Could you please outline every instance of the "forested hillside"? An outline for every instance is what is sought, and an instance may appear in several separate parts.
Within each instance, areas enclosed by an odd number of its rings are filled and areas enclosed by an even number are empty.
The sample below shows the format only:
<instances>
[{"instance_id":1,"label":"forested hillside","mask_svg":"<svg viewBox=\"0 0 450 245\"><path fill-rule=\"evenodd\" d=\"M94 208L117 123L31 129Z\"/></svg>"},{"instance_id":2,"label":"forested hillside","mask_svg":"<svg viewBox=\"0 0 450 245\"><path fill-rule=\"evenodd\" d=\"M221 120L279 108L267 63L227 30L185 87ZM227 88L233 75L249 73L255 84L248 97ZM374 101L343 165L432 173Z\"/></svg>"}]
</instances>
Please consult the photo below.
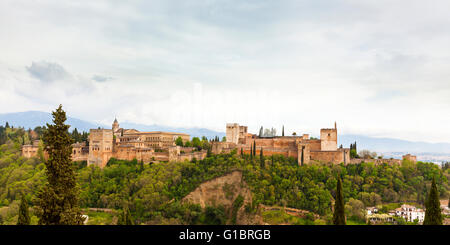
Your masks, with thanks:
<instances>
[{"instance_id":1,"label":"forested hillside","mask_svg":"<svg viewBox=\"0 0 450 245\"><path fill-rule=\"evenodd\" d=\"M245 208L246 212L253 213L259 212L258 204L282 206L306 210L319 214L325 222L330 222L331 210L338 175L342 177L344 197L350 217L361 218L361 208L381 204L408 202L423 204L433 176L435 177L441 198L446 198L449 193L450 170L447 165L442 169L432 163L413 163L405 161L400 166L383 164L377 166L372 163L365 163L344 166L319 163L303 166L298 166L295 159L277 156L261 159L257 156L234 154L213 155L202 161L158 163L150 165L135 161L124 161L112 159L104 169L91 166L87 167L86 162L74 163L76 170L80 192L80 207L85 208L106 208L120 211L126 205L137 224L221 224L230 223L230 219L224 207L207 207L203 210L199 205L181 204L181 200L203 182L240 169L253 195L253 205ZM28 138L27 132L9 128L0 150L0 221L7 223L17 218L18 203L22 195L26 195L29 205L33 206L34 197L45 181L45 166L39 157L27 159L20 156L20 149L23 140Z\"/></svg>"}]
</instances>

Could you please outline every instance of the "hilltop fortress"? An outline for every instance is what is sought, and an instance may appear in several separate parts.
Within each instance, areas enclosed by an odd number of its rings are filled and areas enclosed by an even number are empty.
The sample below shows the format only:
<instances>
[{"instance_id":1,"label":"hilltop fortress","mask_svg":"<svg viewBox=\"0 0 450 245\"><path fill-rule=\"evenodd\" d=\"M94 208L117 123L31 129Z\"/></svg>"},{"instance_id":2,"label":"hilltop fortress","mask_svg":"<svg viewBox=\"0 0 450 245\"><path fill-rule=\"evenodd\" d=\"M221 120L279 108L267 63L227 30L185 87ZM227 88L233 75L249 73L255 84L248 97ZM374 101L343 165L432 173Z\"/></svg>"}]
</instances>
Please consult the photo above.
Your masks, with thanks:
<instances>
[{"instance_id":1,"label":"hilltop fortress","mask_svg":"<svg viewBox=\"0 0 450 245\"><path fill-rule=\"evenodd\" d=\"M72 157L73 161L87 161L87 165L95 165L104 168L108 162L112 158L123 160L133 160L142 161L146 163L156 161L180 161L196 159L204 159L206 156L206 150L198 151L193 147L184 147L175 145L175 140L181 136L183 143L190 140L190 134L157 131L153 132L141 132L135 129L127 129L121 128L116 118L111 129L91 129L89 136L89 146L84 143L77 143L73 144ZM32 145L24 145L22 148L22 155L26 157L37 156L39 147L39 141L35 141Z\"/></svg>"},{"instance_id":2,"label":"hilltop fortress","mask_svg":"<svg viewBox=\"0 0 450 245\"><path fill-rule=\"evenodd\" d=\"M337 126L335 122L334 128L324 128L320 130L320 139L309 138L309 134L286 136L265 136L247 133L247 126L242 126L236 123L226 124L226 142L214 142L212 150L213 153L230 152L234 149L241 151L247 155L255 144L256 154L259 155L262 148L264 156L269 156L275 154L280 154L289 157L293 157L297 159L299 165L307 164L312 160L336 163L350 163L350 148L338 148L337 143Z\"/></svg>"},{"instance_id":3,"label":"hilltop fortress","mask_svg":"<svg viewBox=\"0 0 450 245\"><path fill-rule=\"evenodd\" d=\"M146 163L158 161L180 161L196 159L201 160L207 156L207 150L198 150L194 147L177 146L175 142L177 138L181 138L184 143L190 140L190 135L182 133L166 132L141 132L135 129L127 129L121 128L116 118L111 129L90 129L89 144L83 143L76 143L72 145L73 150L72 155L73 161L87 161L87 165L94 165L104 168L111 158L122 160L137 160ZM299 166L315 161L334 163L354 164L364 161L370 161L377 163L401 164L401 159L351 159L349 148L338 147L337 139L338 135L336 122L333 128L321 128L320 133L320 139L310 138L308 134L285 136L276 136L275 129L267 130L263 135L262 128L259 135L248 133L248 127L229 122L226 126L226 142L211 141L211 152L215 154L237 152L249 154L255 149L255 154L260 155L262 149L264 157L276 154L297 159ZM21 152L24 157L38 156L39 141L35 141L32 145L24 145ZM403 160L416 161L415 156L408 154L403 156ZM47 157L46 151L43 157Z\"/></svg>"}]
</instances>

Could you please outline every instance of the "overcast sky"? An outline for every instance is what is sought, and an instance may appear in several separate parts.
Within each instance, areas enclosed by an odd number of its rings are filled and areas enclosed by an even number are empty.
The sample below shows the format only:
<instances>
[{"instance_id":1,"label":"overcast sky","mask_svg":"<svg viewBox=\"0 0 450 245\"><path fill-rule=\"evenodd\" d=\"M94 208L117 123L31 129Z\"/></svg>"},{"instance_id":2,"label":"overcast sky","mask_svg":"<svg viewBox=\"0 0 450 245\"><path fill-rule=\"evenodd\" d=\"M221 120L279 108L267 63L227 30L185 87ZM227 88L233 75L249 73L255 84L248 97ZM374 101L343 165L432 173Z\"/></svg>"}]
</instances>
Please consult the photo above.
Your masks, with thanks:
<instances>
[{"instance_id":1,"label":"overcast sky","mask_svg":"<svg viewBox=\"0 0 450 245\"><path fill-rule=\"evenodd\" d=\"M293 1L235 0L125 1L1 0L0 5L0 113L34 110L51 111L62 103L69 116L100 123L111 124L115 116L121 121L182 127L203 127L224 132L226 122L236 122L249 126L249 130L256 133L260 126L281 128L284 124L287 132L318 134L321 127L332 127L337 120L339 133L351 133L432 142L450 142L450 1L381 0L371 1L356 0L342 1L323 0Z\"/></svg>"}]
</instances>

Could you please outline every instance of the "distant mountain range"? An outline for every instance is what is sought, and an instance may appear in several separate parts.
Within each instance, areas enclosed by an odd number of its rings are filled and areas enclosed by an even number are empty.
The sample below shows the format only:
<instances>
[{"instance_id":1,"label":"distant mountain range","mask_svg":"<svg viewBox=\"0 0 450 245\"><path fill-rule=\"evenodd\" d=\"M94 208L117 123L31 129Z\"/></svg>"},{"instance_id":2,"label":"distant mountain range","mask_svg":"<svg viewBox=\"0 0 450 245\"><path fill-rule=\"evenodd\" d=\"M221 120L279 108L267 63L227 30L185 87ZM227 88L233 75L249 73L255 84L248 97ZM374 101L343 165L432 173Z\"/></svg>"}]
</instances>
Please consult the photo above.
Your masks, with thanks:
<instances>
[{"instance_id":1,"label":"distant mountain range","mask_svg":"<svg viewBox=\"0 0 450 245\"><path fill-rule=\"evenodd\" d=\"M398 158L402 153L412 153L418 155L419 160L421 155L427 155L427 159L430 159L429 156L440 156L435 159L445 159L450 161L450 143L438 143L416 142L390 138L378 138L360 135L354 135L348 134L338 136L338 145L342 144L345 147L349 147L350 144L356 141L358 150L366 149L382 153L386 156ZM44 125L52 122L52 117L50 113L35 111L0 114L0 125L4 125L6 122L15 127L33 128ZM120 126L124 128L133 128L142 131L159 131L178 132L190 134L193 137L198 137L205 136L209 139L219 136L221 139L226 133L211 130L204 128L179 128L156 125L146 125L129 122L121 122ZM80 131L89 131L89 129L101 127L104 128L110 128L110 125L101 125L75 118L69 117L67 123L72 126L70 130L76 128Z\"/></svg>"},{"instance_id":2,"label":"distant mountain range","mask_svg":"<svg viewBox=\"0 0 450 245\"><path fill-rule=\"evenodd\" d=\"M52 117L51 113L36 111L25 111L27 112L8 113L0 114L0 125L5 125L6 122L15 127L23 127L26 129L30 128L33 129L38 126L43 126L47 123L52 123ZM219 132L203 128L178 128L156 125L146 125L127 122L120 122L120 127L127 128L132 128L141 131L157 131L178 132L190 134L193 137L198 137L205 136L209 139L218 136L221 138L226 134L223 132ZM84 131L89 132L90 129L95 129L99 127L104 128L111 128L111 125L106 125L98 124L82 120L76 118L68 117L66 124L72 125L69 130L71 131L76 128L79 131Z\"/></svg>"},{"instance_id":3,"label":"distant mountain range","mask_svg":"<svg viewBox=\"0 0 450 245\"><path fill-rule=\"evenodd\" d=\"M339 135L338 138L339 144L343 144L346 148L352 143L357 142L357 147L358 151L363 149L367 149L372 151L381 152L400 152L421 153L425 152L432 153L446 153L450 154L450 143L438 143L416 142L408 141L399 139L387 138L378 138L359 135L352 135L348 134L346 135Z\"/></svg>"},{"instance_id":4,"label":"distant mountain range","mask_svg":"<svg viewBox=\"0 0 450 245\"><path fill-rule=\"evenodd\" d=\"M38 126L43 126L47 123L52 123L52 117L51 113L44 112L38 111L25 111L27 112L5 113L0 115L0 125L4 125L7 121L11 126L18 127L23 127L28 130L29 128L33 129ZM94 128L102 127L104 126L93 123L70 117L68 117L66 123L71 125L70 131L77 127L77 131L85 131L89 132L89 129Z\"/></svg>"}]
</instances>

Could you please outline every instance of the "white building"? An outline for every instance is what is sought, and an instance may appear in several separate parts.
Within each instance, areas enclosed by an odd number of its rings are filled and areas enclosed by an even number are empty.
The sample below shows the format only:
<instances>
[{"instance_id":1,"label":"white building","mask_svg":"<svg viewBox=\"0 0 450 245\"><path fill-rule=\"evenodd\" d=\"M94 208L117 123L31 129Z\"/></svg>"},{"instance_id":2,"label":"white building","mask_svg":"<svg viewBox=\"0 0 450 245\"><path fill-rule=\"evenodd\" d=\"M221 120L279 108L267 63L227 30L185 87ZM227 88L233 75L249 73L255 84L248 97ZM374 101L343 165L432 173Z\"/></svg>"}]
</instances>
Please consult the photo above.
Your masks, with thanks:
<instances>
[{"instance_id":1,"label":"white building","mask_svg":"<svg viewBox=\"0 0 450 245\"><path fill-rule=\"evenodd\" d=\"M378 209L375 207L368 207L366 208L367 214L367 215L371 215L377 213L378 213Z\"/></svg>"},{"instance_id":2,"label":"white building","mask_svg":"<svg viewBox=\"0 0 450 245\"><path fill-rule=\"evenodd\" d=\"M89 216L87 215L82 215L82 218L84 218L84 220L83 224L86 225L87 225L89 218Z\"/></svg>"},{"instance_id":3,"label":"white building","mask_svg":"<svg viewBox=\"0 0 450 245\"><path fill-rule=\"evenodd\" d=\"M401 217L403 217L406 221L410 222L414 222L414 220L418 220L419 223L423 223L425 215L425 211L423 210L410 205L404 204L399 208L395 209L395 215Z\"/></svg>"}]
</instances>

